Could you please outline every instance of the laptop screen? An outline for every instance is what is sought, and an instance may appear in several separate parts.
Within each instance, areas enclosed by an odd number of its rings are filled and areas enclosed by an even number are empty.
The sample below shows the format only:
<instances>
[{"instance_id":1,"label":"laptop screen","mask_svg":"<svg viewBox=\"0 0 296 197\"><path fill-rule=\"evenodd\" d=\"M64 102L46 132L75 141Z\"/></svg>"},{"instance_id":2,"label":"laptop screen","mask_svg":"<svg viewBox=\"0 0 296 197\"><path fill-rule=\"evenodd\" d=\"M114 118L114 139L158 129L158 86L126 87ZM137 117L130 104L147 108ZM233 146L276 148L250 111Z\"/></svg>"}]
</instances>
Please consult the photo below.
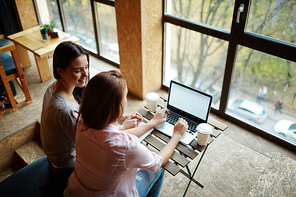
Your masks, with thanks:
<instances>
[{"instance_id":1,"label":"laptop screen","mask_svg":"<svg viewBox=\"0 0 296 197\"><path fill-rule=\"evenodd\" d=\"M172 110L196 121L207 122L208 116L210 109L212 98L212 96L202 92L174 81L171 81L169 92L168 103L167 107Z\"/></svg>"}]
</instances>

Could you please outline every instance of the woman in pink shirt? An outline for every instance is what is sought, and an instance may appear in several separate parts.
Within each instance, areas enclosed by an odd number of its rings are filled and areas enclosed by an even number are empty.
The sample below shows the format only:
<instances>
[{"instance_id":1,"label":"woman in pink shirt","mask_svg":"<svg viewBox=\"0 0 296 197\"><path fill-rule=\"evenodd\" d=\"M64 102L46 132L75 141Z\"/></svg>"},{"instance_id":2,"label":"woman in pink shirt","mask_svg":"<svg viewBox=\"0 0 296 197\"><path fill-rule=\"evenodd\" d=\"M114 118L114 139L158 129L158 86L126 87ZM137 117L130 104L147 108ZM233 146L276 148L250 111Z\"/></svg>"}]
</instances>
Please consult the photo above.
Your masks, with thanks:
<instances>
[{"instance_id":1,"label":"woman in pink shirt","mask_svg":"<svg viewBox=\"0 0 296 197\"><path fill-rule=\"evenodd\" d=\"M164 113L168 113L166 109L157 111L153 120L141 126L123 131L119 130L117 126L117 122L122 116L127 103L127 87L122 75L117 71L100 72L90 80L85 90L82 100L79 112L79 118L77 126L76 141L76 164L75 169L70 178L64 196L134 196L158 196L162 185L164 170L160 167L166 164L183 134L184 134L188 127L187 122L183 119L179 119L174 128L174 133L168 144L157 154L151 151L145 146L138 142L138 137L142 136L144 133L165 121Z\"/></svg>"}]
</instances>

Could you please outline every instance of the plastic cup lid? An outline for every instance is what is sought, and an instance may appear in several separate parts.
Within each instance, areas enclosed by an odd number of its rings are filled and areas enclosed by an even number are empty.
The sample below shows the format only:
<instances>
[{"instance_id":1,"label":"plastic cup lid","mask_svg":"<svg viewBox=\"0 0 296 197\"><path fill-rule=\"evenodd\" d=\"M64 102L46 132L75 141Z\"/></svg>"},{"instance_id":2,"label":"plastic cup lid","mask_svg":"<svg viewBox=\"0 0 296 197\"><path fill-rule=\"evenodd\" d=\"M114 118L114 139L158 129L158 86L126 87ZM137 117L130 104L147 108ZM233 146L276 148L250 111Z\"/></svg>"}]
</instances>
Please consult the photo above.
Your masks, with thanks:
<instances>
[{"instance_id":1,"label":"plastic cup lid","mask_svg":"<svg viewBox=\"0 0 296 197\"><path fill-rule=\"evenodd\" d=\"M155 101L159 99L159 95L158 94L154 92L151 92L146 95L146 99L151 101Z\"/></svg>"},{"instance_id":2,"label":"plastic cup lid","mask_svg":"<svg viewBox=\"0 0 296 197\"><path fill-rule=\"evenodd\" d=\"M212 129L210 125L206 123L202 123L198 125L196 129L197 131L203 134L211 134L212 133Z\"/></svg>"}]
</instances>

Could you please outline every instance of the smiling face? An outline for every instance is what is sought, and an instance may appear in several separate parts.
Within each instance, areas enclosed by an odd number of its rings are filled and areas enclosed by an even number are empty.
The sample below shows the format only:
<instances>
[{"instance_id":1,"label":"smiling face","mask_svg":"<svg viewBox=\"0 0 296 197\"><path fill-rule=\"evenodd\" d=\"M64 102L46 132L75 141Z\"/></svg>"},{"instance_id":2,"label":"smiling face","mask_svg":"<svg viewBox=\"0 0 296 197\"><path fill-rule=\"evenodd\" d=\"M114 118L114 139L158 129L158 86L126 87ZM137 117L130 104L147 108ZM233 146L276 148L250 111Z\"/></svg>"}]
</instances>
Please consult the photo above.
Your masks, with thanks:
<instances>
[{"instance_id":1,"label":"smiling face","mask_svg":"<svg viewBox=\"0 0 296 197\"><path fill-rule=\"evenodd\" d=\"M70 85L76 86L79 87L84 87L85 85L86 80L88 76L88 64L87 56L83 54L78 57L67 66L65 70L63 70L59 68L57 68L57 70L61 77L61 79Z\"/></svg>"}]
</instances>

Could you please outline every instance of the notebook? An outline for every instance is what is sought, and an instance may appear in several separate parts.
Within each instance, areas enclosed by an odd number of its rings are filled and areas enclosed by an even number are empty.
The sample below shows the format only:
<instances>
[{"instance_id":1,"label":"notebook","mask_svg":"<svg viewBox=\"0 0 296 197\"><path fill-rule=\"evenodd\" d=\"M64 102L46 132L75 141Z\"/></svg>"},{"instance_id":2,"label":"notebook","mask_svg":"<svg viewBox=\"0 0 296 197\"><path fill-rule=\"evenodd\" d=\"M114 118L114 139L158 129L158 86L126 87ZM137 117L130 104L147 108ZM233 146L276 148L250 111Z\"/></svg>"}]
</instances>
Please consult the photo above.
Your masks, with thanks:
<instances>
[{"instance_id":1,"label":"notebook","mask_svg":"<svg viewBox=\"0 0 296 197\"><path fill-rule=\"evenodd\" d=\"M198 124L207 122L210 110L212 100L212 96L210 95L190 87L172 80L170 83L170 86L168 95L167 108L171 115L164 114L167 118L166 122L154 128L169 136L173 136L173 130L175 122L177 122L178 118L181 117L185 119L188 123L188 129L182 137L180 141L185 144L190 144L197 135L196 128Z\"/></svg>"}]
</instances>

